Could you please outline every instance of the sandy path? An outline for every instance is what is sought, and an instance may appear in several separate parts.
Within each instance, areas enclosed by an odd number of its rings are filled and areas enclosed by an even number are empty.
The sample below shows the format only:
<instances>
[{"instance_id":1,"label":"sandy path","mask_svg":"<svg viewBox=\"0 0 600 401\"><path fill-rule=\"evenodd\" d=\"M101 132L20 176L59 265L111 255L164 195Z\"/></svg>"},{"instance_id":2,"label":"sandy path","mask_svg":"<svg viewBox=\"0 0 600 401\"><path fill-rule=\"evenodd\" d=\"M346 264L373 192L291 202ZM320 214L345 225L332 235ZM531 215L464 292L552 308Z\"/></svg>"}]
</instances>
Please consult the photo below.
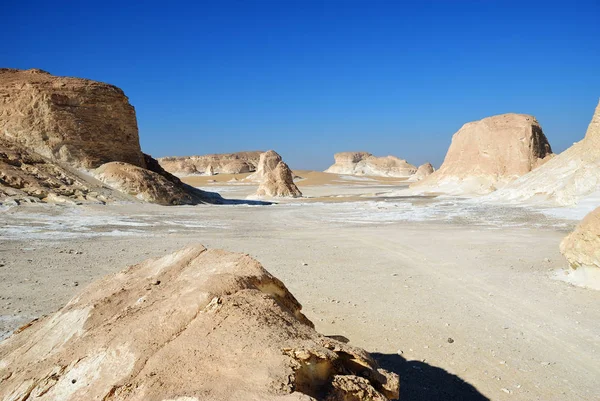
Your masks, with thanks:
<instances>
[{"instance_id":1,"label":"sandy path","mask_svg":"<svg viewBox=\"0 0 600 401\"><path fill-rule=\"evenodd\" d=\"M600 393L598 353L600 349L600 292L578 288L549 278L552 271L565 266L557 245L570 227L521 210L469 209L466 205L435 203L408 207L404 201L389 201L345 204L278 205L266 207L221 207L213 206L167 208L148 205L72 208L24 208L3 213L5 231L0 230L0 260L5 266L0 268L0 329L12 329L22 322L57 309L83 286L95 278L151 256L159 256L193 242L251 254L286 284L302 303L320 332L347 336L352 343L376 353L383 364L401 374L403 400L595 400ZM25 223L26 215L36 218ZM81 225L68 225L75 220Z\"/></svg>"}]
</instances>

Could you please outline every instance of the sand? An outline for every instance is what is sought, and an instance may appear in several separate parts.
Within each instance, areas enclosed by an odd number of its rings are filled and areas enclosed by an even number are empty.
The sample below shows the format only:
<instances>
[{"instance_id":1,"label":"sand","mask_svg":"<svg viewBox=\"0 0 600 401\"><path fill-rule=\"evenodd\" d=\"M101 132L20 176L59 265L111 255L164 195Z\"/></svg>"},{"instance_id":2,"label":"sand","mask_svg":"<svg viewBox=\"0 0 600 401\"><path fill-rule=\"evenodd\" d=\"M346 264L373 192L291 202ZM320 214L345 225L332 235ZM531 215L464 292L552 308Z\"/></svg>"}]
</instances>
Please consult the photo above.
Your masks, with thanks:
<instances>
[{"instance_id":1,"label":"sand","mask_svg":"<svg viewBox=\"0 0 600 401\"><path fill-rule=\"evenodd\" d=\"M577 221L557 218L528 208L482 204L451 198L397 197L381 198L377 196L404 184L386 180L360 181L314 172L297 183L307 198L266 206L191 206L169 207L133 204L71 207L51 206L23 206L0 210L0 337L36 317L55 311L93 279L153 256L160 256L193 243L250 254L284 282L303 305L306 314L324 334L345 336L354 344L376 354L381 364L401 376L401 400L593 400L600 394L600 336L600 292L575 286L555 279L556 271L568 267L557 246ZM232 185L224 180L201 187L225 187L224 197L255 192L253 185ZM217 179L220 175L193 179Z\"/></svg>"}]
</instances>

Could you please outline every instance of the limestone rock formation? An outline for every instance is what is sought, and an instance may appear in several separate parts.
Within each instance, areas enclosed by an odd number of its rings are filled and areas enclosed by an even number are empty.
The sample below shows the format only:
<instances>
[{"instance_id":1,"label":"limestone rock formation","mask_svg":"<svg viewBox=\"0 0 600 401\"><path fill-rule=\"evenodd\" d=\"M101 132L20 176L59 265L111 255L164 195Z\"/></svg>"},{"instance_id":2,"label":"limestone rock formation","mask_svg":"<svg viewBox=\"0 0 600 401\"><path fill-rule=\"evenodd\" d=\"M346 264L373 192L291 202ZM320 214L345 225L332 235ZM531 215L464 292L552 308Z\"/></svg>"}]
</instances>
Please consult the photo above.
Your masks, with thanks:
<instances>
[{"instance_id":1,"label":"limestone rock formation","mask_svg":"<svg viewBox=\"0 0 600 401\"><path fill-rule=\"evenodd\" d=\"M256 172L246 178L249 180L259 181L260 184L256 194L259 197L301 197L302 194L293 181L293 173L282 159L280 155L273 150L269 150L261 155Z\"/></svg>"},{"instance_id":2,"label":"limestone rock formation","mask_svg":"<svg viewBox=\"0 0 600 401\"><path fill-rule=\"evenodd\" d=\"M125 200L126 198L103 186L98 182L73 169L62 167L14 142L0 136L0 203L7 204L17 204L25 202L79 203L86 202L102 203L114 200Z\"/></svg>"},{"instance_id":3,"label":"limestone rock formation","mask_svg":"<svg viewBox=\"0 0 600 401\"><path fill-rule=\"evenodd\" d=\"M576 229L563 240L560 245L560 250L567 259L571 267L577 269L577 268L586 267L600 268L600 209L599 207L585 217L583 221L578 225Z\"/></svg>"},{"instance_id":4,"label":"limestone rock formation","mask_svg":"<svg viewBox=\"0 0 600 401\"><path fill-rule=\"evenodd\" d=\"M38 399L52 401L96 400L112 401L167 400L191 401L210 400L382 400L398 398L399 382L397 375L382 370L366 352L317 333L312 324L301 312L301 305L280 281L249 256L196 246L184 249L159 259L149 260L93 283L55 314L26 325L0 344L0 400Z\"/></svg>"},{"instance_id":5,"label":"limestone rock formation","mask_svg":"<svg viewBox=\"0 0 600 401\"><path fill-rule=\"evenodd\" d=\"M122 90L112 85L79 78L58 77L37 69L28 70L0 69L0 135L20 144L44 157L80 168L93 169L107 162L120 161L145 168L139 141L135 111Z\"/></svg>"},{"instance_id":6,"label":"limestone rock formation","mask_svg":"<svg viewBox=\"0 0 600 401\"><path fill-rule=\"evenodd\" d=\"M418 167L417 172L408 179L411 181L419 181L432 174L435 170L431 163L428 162Z\"/></svg>"},{"instance_id":7,"label":"limestone rock formation","mask_svg":"<svg viewBox=\"0 0 600 401\"><path fill-rule=\"evenodd\" d=\"M378 157L366 152L343 152L334 154L335 163L324 171L328 173L355 175L382 176L396 177L408 177L416 173L417 168L406 161L393 156Z\"/></svg>"},{"instance_id":8,"label":"limestone rock formation","mask_svg":"<svg viewBox=\"0 0 600 401\"><path fill-rule=\"evenodd\" d=\"M518 179L500 190L490 195L489 199L495 201L514 201L521 202L526 201L557 204L563 206L574 205L588 197L600 197L600 104L598 104L583 140L575 144L565 151L557 155L540 167Z\"/></svg>"},{"instance_id":9,"label":"limestone rock formation","mask_svg":"<svg viewBox=\"0 0 600 401\"><path fill-rule=\"evenodd\" d=\"M156 172L126 163L120 162L110 162L101 166L94 171L96 178L111 187L126 194L133 196L140 200L147 202L165 205L177 205L197 203L190 192L186 190L183 186L169 180Z\"/></svg>"},{"instance_id":10,"label":"limestone rock formation","mask_svg":"<svg viewBox=\"0 0 600 401\"><path fill-rule=\"evenodd\" d=\"M478 121L466 123L454 136L441 168L426 178L410 186L418 192L439 192L453 194L485 194L503 186L541 165L552 152L549 143L536 119L530 115L512 113L489 117Z\"/></svg>"},{"instance_id":11,"label":"limestone rock formation","mask_svg":"<svg viewBox=\"0 0 600 401\"><path fill-rule=\"evenodd\" d=\"M178 176L206 174L212 168L213 174L236 174L252 172L256 170L262 151L250 151L246 152L241 152L225 154L213 154L200 156L168 157L159 158L158 160L162 167L169 172Z\"/></svg>"}]
</instances>

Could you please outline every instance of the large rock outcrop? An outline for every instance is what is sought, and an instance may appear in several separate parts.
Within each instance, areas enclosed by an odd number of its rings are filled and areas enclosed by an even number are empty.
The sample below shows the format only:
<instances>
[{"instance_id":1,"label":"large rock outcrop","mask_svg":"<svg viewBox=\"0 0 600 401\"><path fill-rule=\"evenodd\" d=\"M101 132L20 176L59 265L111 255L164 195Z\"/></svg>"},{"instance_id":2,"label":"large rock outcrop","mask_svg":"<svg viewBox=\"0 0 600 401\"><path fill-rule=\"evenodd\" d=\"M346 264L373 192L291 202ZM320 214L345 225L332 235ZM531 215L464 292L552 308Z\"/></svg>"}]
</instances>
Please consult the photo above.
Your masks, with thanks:
<instances>
[{"instance_id":1,"label":"large rock outcrop","mask_svg":"<svg viewBox=\"0 0 600 401\"><path fill-rule=\"evenodd\" d=\"M495 201L509 201L522 202L526 201L557 204L563 206L575 205L587 197L600 197L600 103L596 109L583 140L575 144L565 151L559 154L537 169L525 175L498 191L490 195L489 199Z\"/></svg>"},{"instance_id":2,"label":"large rock outcrop","mask_svg":"<svg viewBox=\"0 0 600 401\"><path fill-rule=\"evenodd\" d=\"M122 90L112 85L80 78L58 77L37 69L30 70L0 69L0 135L20 144L44 157L80 168L93 169L107 162L118 161L129 163L141 167L145 167L142 153L140 148L135 111Z\"/></svg>"},{"instance_id":3,"label":"large rock outcrop","mask_svg":"<svg viewBox=\"0 0 600 401\"><path fill-rule=\"evenodd\" d=\"M178 176L207 174L212 171L212 174L236 174L252 172L256 171L262 151L249 151L224 154L214 154L198 156L170 157L159 158L158 161L165 170Z\"/></svg>"},{"instance_id":4,"label":"large rock outcrop","mask_svg":"<svg viewBox=\"0 0 600 401\"><path fill-rule=\"evenodd\" d=\"M600 209L599 207L585 217L583 221L578 225L576 229L563 240L560 245L560 250L567 259L572 268L592 267L600 270Z\"/></svg>"},{"instance_id":5,"label":"large rock outcrop","mask_svg":"<svg viewBox=\"0 0 600 401\"><path fill-rule=\"evenodd\" d=\"M381 176L396 177L409 177L417 172L417 168L406 161L393 156L377 157L367 152L343 152L334 154L335 163L324 172L331 173L353 175Z\"/></svg>"},{"instance_id":6,"label":"large rock outcrop","mask_svg":"<svg viewBox=\"0 0 600 401\"><path fill-rule=\"evenodd\" d=\"M284 162L279 154L272 150L261 154L256 172L248 177L248 180L261 182L255 196L262 197L301 197L302 194L293 181L293 174L288 165Z\"/></svg>"},{"instance_id":7,"label":"large rock outcrop","mask_svg":"<svg viewBox=\"0 0 600 401\"><path fill-rule=\"evenodd\" d=\"M278 400L321 400L336 401L382 400L398 398L398 376L381 369L365 351L323 336L315 331L312 324L301 312L301 306L283 284L249 256L196 246L187 248L159 259L147 261L93 283L58 312L27 325L0 344L0 400L17 400L76 401L83 400L123 401Z\"/></svg>"},{"instance_id":8,"label":"large rock outcrop","mask_svg":"<svg viewBox=\"0 0 600 401\"><path fill-rule=\"evenodd\" d=\"M416 192L427 192L457 194L484 194L493 191L526 174L546 161L552 153L550 145L537 120L530 115L512 113L489 117L478 121L467 123L453 136L452 141L443 163L439 170L411 186Z\"/></svg>"},{"instance_id":9,"label":"large rock outcrop","mask_svg":"<svg viewBox=\"0 0 600 401\"><path fill-rule=\"evenodd\" d=\"M57 77L40 70L28 70L0 69L0 202L42 201L47 202L104 202L114 200L132 200L131 195L140 200L168 205L198 203L205 201L220 202L220 197L200 191L185 184L162 168L157 161L141 152L139 141L135 111L122 91L115 86L78 78ZM105 185L86 173L96 174Z\"/></svg>"}]
</instances>

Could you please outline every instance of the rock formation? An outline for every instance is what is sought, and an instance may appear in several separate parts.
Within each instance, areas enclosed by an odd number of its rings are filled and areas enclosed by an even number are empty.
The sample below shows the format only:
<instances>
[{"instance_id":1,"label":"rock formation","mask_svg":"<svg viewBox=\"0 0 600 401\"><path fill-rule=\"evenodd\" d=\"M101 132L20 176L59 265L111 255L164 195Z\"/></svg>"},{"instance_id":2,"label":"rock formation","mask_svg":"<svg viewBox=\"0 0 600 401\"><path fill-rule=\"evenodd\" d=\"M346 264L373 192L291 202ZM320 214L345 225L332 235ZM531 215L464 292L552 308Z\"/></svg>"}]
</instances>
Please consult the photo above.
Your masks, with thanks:
<instances>
[{"instance_id":1,"label":"rock formation","mask_svg":"<svg viewBox=\"0 0 600 401\"><path fill-rule=\"evenodd\" d=\"M132 200L110 189L81 170L91 170L99 167L98 176L103 182L117 190L141 200L163 204L181 204L198 203L205 200L220 201L214 194L206 194L181 182L178 178L166 172L157 161L141 152L135 112L124 93L118 87L98 82L76 78L57 77L40 70L28 70L0 69L0 202L18 203L24 201L65 202L104 202L114 200Z\"/></svg>"},{"instance_id":2,"label":"rock formation","mask_svg":"<svg viewBox=\"0 0 600 401\"><path fill-rule=\"evenodd\" d=\"M504 114L486 118L465 124L454 136L441 168L421 181L410 186L418 192L439 192L453 194L485 194L505 185L541 165L551 154L551 148L538 122L533 116L521 114Z\"/></svg>"},{"instance_id":3,"label":"rock formation","mask_svg":"<svg viewBox=\"0 0 600 401\"><path fill-rule=\"evenodd\" d=\"M355 175L382 176L397 177L408 177L412 175L417 171L416 167L406 162L406 160L400 159L394 156L376 157L369 153L365 152L343 152L334 154L335 163L324 171L328 173Z\"/></svg>"},{"instance_id":4,"label":"rock formation","mask_svg":"<svg viewBox=\"0 0 600 401\"><path fill-rule=\"evenodd\" d=\"M560 245L560 250L567 259L572 268L591 267L600 269L600 209L599 207L585 217L583 221L578 225L576 229L563 240Z\"/></svg>"},{"instance_id":5,"label":"rock formation","mask_svg":"<svg viewBox=\"0 0 600 401\"><path fill-rule=\"evenodd\" d=\"M112 200L121 200L125 199L99 183L75 170L60 166L18 144L8 140L0 136L0 203L11 204L26 202L43 202L66 203L97 202L102 203Z\"/></svg>"},{"instance_id":6,"label":"rock formation","mask_svg":"<svg viewBox=\"0 0 600 401\"><path fill-rule=\"evenodd\" d=\"M510 201L519 201L546 202L564 206L577 204L586 197L600 196L600 103L596 109L583 140L575 144L565 151L554 157L542 166L511 183L504 188L490 195L489 200Z\"/></svg>"},{"instance_id":7,"label":"rock formation","mask_svg":"<svg viewBox=\"0 0 600 401\"><path fill-rule=\"evenodd\" d=\"M214 154L199 156L173 157L165 157L157 159L163 168L171 173L179 176L207 174L209 168L212 168L214 174L236 174L252 172L256 170L262 151L251 151L247 152L241 152L225 154Z\"/></svg>"},{"instance_id":8,"label":"rock formation","mask_svg":"<svg viewBox=\"0 0 600 401\"><path fill-rule=\"evenodd\" d=\"M259 197L301 197L302 194L293 181L293 173L279 155L273 149L261 154L256 172L246 178L249 180L259 181L260 184L256 194Z\"/></svg>"},{"instance_id":9,"label":"rock formation","mask_svg":"<svg viewBox=\"0 0 600 401\"><path fill-rule=\"evenodd\" d=\"M418 167L417 172L408 179L411 181L419 181L432 174L435 170L431 163L428 162Z\"/></svg>"},{"instance_id":10,"label":"rock formation","mask_svg":"<svg viewBox=\"0 0 600 401\"><path fill-rule=\"evenodd\" d=\"M30 70L0 69L0 135L20 144L44 157L69 164L76 167L90 169L98 167L106 162L119 161L145 167L139 141L135 111L128 101L122 90L112 85L79 78L58 77L37 69Z\"/></svg>"},{"instance_id":11,"label":"rock formation","mask_svg":"<svg viewBox=\"0 0 600 401\"><path fill-rule=\"evenodd\" d=\"M99 180L116 190L135 197L140 200L147 202L165 205L173 205L192 204L197 203L189 190L183 186L169 180L156 172L126 163L120 162L111 162L103 165L96 169L94 173Z\"/></svg>"},{"instance_id":12,"label":"rock formation","mask_svg":"<svg viewBox=\"0 0 600 401\"><path fill-rule=\"evenodd\" d=\"M301 306L283 284L249 256L194 246L156 260L149 260L93 283L55 314L26 325L0 344L0 400L38 399L51 401L102 400L106 401L161 400L197 401L204 400L381 400L398 398L399 381L397 375L381 369L366 352L317 333L312 324L301 312Z\"/></svg>"}]
</instances>

